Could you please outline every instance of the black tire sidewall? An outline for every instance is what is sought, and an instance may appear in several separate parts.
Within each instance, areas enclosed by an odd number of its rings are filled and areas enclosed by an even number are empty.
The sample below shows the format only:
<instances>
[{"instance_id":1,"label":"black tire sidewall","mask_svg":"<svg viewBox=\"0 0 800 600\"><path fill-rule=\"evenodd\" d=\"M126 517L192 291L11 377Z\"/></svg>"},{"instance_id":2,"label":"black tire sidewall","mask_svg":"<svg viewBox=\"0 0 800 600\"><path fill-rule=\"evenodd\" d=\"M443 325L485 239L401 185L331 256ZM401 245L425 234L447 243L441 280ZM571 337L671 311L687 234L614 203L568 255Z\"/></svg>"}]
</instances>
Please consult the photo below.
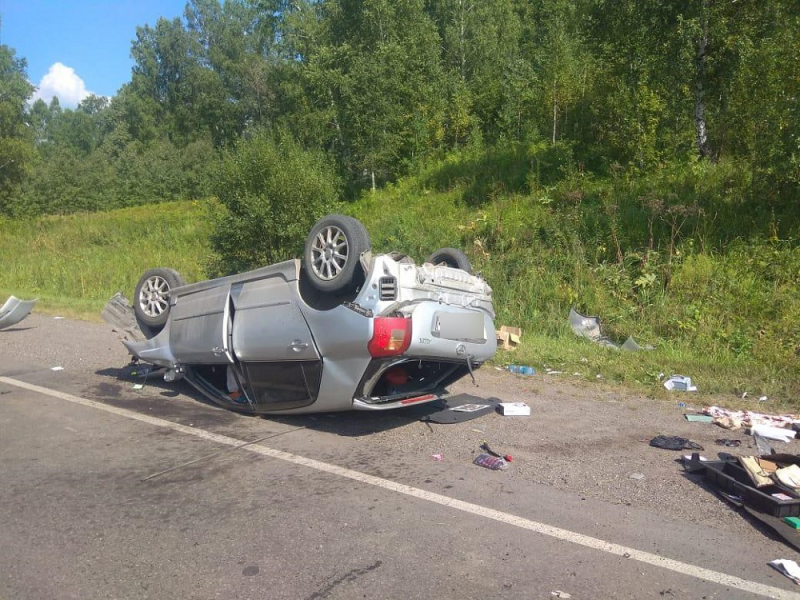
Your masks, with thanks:
<instances>
[{"instance_id":1,"label":"black tire sidewall","mask_svg":"<svg viewBox=\"0 0 800 600\"><path fill-rule=\"evenodd\" d=\"M425 262L436 265L443 263L447 266L463 270L470 274L474 273L472 266L466 255L460 250L453 248L440 248L431 254Z\"/></svg>"}]
</instances>

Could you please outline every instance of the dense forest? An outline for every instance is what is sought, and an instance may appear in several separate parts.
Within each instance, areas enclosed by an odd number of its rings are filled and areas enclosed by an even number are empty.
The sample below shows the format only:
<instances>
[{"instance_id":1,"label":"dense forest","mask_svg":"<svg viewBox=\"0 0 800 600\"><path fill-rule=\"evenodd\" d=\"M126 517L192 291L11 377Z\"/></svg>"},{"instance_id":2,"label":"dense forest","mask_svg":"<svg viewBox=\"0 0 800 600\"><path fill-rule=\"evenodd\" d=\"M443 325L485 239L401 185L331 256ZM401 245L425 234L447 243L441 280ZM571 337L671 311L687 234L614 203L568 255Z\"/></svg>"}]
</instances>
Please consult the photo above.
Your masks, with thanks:
<instances>
[{"instance_id":1,"label":"dense forest","mask_svg":"<svg viewBox=\"0 0 800 600\"><path fill-rule=\"evenodd\" d=\"M214 194L215 167L235 153L238 141L264 135L321 155L341 183L338 192L353 199L362 189L378 188L449 154L515 150L519 159L535 172L540 161L531 159L532 148L544 149L564 169L605 178L648 176L668 168L729 161L736 176L737 209L777 228L794 227L800 179L800 6L793 0L491 0L226 0L189 0L183 17L138 27L130 50L134 63L130 81L112 98L89 96L74 110L40 100L28 105L33 89L27 80L25 59L6 46L0 47L0 215L17 216L99 210L174 199L201 198ZM531 187L524 179L505 186Z\"/></svg>"}]
</instances>

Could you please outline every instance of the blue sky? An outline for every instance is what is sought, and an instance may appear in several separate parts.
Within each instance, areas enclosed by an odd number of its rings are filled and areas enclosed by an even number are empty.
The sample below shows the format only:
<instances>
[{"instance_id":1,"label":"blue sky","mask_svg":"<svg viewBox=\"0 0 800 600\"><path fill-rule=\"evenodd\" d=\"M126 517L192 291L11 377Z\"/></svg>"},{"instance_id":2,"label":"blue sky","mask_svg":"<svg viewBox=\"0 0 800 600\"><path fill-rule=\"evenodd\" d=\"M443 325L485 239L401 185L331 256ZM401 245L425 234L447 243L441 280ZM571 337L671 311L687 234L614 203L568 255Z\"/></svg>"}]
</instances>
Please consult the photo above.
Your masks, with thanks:
<instances>
[{"instance_id":1,"label":"blue sky","mask_svg":"<svg viewBox=\"0 0 800 600\"><path fill-rule=\"evenodd\" d=\"M122 85L130 80L132 63L130 49L137 26L154 25L159 17L173 18L182 15L187 0L0 0L0 43L15 48L17 57L25 58L28 63L28 77L32 84L40 88L40 94L47 100L57 94L62 106L74 107L81 98L89 92L112 97Z\"/></svg>"}]
</instances>

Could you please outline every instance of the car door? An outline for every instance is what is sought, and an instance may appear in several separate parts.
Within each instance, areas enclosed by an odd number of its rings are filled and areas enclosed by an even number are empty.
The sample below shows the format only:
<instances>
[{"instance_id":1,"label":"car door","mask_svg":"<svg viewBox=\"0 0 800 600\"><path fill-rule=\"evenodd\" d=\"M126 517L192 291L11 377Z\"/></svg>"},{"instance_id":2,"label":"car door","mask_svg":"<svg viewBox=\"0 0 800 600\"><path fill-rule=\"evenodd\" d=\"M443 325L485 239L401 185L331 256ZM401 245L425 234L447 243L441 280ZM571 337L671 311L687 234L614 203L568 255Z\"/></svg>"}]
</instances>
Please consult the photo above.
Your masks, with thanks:
<instances>
[{"instance_id":1,"label":"car door","mask_svg":"<svg viewBox=\"0 0 800 600\"><path fill-rule=\"evenodd\" d=\"M293 287L297 283L287 281L284 273L276 273L268 277L243 283L233 294L234 305L232 343L235 359L240 363L245 377L248 395L256 406L275 410L305 406L315 402L318 393L321 376L322 361L310 330L298 306Z\"/></svg>"},{"instance_id":2,"label":"car door","mask_svg":"<svg viewBox=\"0 0 800 600\"><path fill-rule=\"evenodd\" d=\"M231 287L229 282L208 288L204 288L178 296L170 310L170 346L177 361L185 365L206 364L229 364L233 362L233 354L230 345L230 295Z\"/></svg>"}]
</instances>

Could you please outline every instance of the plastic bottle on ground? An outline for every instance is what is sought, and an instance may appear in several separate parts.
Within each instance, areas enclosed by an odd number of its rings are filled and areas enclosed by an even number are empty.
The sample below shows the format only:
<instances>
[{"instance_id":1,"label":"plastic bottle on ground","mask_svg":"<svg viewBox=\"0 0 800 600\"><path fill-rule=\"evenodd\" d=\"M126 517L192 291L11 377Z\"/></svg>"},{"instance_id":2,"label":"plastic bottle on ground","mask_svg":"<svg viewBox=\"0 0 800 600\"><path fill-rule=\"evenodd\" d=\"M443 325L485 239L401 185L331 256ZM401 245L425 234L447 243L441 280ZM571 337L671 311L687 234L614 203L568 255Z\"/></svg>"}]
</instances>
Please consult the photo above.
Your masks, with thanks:
<instances>
[{"instance_id":1,"label":"plastic bottle on ground","mask_svg":"<svg viewBox=\"0 0 800 600\"><path fill-rule=\"evenodd\" d=\"M525 375L532 375L535 373L535 369L533 367L525 365L509 365L507 368L509 372Z\"/></svg>"}]
</instances>

